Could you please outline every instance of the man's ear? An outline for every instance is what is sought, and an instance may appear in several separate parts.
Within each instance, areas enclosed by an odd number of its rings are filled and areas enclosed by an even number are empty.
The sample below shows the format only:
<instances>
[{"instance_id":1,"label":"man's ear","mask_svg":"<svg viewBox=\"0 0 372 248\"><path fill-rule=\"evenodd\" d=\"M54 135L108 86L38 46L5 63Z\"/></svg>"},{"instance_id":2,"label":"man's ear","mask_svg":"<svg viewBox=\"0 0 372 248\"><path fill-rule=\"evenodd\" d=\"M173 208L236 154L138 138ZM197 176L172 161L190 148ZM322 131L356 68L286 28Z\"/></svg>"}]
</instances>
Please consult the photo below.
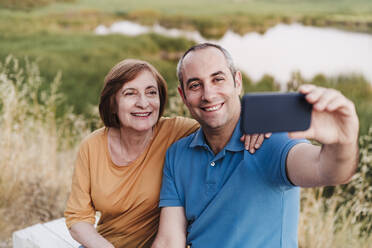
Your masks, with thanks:
<instances>
[{"instance_id":1,"label":"man's ear","mask_svg":"<svg viewBox=\"0 0 372 248\"><path fill-rule=\"evenodd\" d=\"M186 104L186 101L183 89L182 90L181 86L178 86L177 88L180 95L182 99L184 104Z\"/></svg>"},{"instance_id":2,"label":"man's ear","mask_svg":"<svg viewBox=\"0 0 372 248\"><path fill-rule=\"evenodd\" d=\"M241 94L243 89L242 75L240 71L236 71L234 79L235 79L235 86L238 90L239 94Z\"/></svg>"}]
</instances>

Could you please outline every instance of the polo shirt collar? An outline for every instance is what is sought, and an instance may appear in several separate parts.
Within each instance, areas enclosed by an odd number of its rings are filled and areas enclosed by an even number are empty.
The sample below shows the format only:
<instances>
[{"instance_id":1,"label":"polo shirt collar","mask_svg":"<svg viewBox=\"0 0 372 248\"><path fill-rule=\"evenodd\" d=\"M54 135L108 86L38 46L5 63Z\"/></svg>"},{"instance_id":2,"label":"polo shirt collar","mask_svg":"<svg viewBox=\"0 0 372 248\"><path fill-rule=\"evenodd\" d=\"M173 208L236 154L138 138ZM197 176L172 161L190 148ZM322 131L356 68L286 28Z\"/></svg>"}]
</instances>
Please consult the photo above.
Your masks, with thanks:
<instances>
[{"instance_id":1,"label":"polo shirt collar","mask_svg":"<svg viewBox=\"0 0 372 248\"><path fill-rule=\"evenodd\" d=\"M231 138L227 145L225 147L226 150L233 151L235 152L244 150L244 143L240 141L241 135L242 137L241 124L241 120L240 118L235 128Z\"/></svg>"},{"instance_id":2,"label":"polo shirt collar","mask_svg":"<svg viewBox=\"0 0 372 248\"><path fill-rule=\"evenodd\" d=\"M240 137L242 136L241 125L240 127L241 122L240 118L234 130L231 138L227 145L226 145L224 149L227 150L231 151L235 151L235 152L244 150L244 143L240 141ZM196 131L194 136L189 146L190 148L199 147L197 146L202 147L209 148L209 147L205 139L205 138L202 127L197 131Z\"/></svg>"},{"instance_id":3,"label":"polo shirt collar","mask_svg":"<svg viewBox=\"0 0 372 248\"><path fill-rule=\"evenodd\" d=\"M208 148L208 146L206 142L202 128L201 128L197 131L196 131L194 136L189 146L190 147L192 148L197 147L204 147Z\"/></svg>"}]
</instances>

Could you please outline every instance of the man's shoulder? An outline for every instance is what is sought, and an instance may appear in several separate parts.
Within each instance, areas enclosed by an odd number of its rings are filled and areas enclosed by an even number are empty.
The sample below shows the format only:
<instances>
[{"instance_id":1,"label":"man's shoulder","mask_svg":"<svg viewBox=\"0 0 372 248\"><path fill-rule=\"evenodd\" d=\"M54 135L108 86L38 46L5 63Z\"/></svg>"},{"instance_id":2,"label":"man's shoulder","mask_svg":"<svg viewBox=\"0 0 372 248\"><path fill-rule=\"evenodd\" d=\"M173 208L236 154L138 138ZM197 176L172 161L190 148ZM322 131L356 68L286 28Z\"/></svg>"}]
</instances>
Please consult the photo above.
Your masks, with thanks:
<instances>
[{"instance_id":1,"label":"man's shoulder","mask_svg":"<svg viewBox=\"0 0 372 248\"><path fill-rule=\"evenodd\" d=\"M274 161L281 161L281 160L286 158L290 150L296 145L300 143L309 143L309 141L305 139L291 139L286 132L282 132L280 133L273 133L271 137L265 140L262 145L256 152L255 154L257 158L267 162L268 159L273 162ZM270 156L266 155L270 154Z\"/></svg>"},{"instance_id":2,"label":"man's shoulder","mask_svg":"<svg viewBox=\"0 0 372 248\"><path fill-rule=\"evenodd\" d=\"M288 133L282 132L278 132L280 133L273 133L271 137L269 139L265 140L265 142L268 141L268 143L273 144L273 145L278 144L280 143L289 141L291 139L288 137Z\"/></svg>"},{"instance_id":3,"label":"man's shoulder","mask_svg":"<svg viewBox=\"0 0 372 248\"><path fill-rule=\"evenodd\" d=\"M273 133L271 137L265 140L263 144L265 144L269 146L276 147L285 146L289 144L306 143L308 143L308 140L304 139L293 139L288 136L288 133L284 132L279 132L281 133Z\"/></svg>"},{"instance_id":4,"label":"man's shoulder","mask_svg":"<svg viewBox=\"0 0 372 248\"><path fill-rule=\"evenodd\" d=\"M198 131L197 131L193 133L183 138L182 138L174 143L168 148L167 153L166 159L169 161L181 161L187 157L191 156L194 150L191 146L191 144L193 141Z\"/></svg>"}]
</instances>

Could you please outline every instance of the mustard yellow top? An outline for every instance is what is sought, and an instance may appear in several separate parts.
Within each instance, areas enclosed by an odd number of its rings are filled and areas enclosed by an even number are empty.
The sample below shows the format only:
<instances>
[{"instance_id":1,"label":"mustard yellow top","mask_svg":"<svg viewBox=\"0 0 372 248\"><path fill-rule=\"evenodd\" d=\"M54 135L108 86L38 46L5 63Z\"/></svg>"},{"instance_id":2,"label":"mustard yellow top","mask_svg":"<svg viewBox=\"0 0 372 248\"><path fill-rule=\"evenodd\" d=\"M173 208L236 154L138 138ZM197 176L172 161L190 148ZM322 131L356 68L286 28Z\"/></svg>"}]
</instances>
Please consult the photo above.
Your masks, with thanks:
<instances>
[{"instance_id":1,"label":"mustard yellow top","mask_svg":"<svg viewBox=\"0 0 372 248\"><path fill-rule=\"evenodd\" d=\"M96 130L86 138L82 143L76 160L71 191L65 212L66 223L69 229L76 222L86 222L94 224L96 211L101 211L101 216L97 226L97 231L117 248L122 247L128 248L135 247L150 247L157 231L160 211L158 205L164 159L167 148L177 140L190 134L200 127L195 120L179 117L175 118L160 118L154 129L154 137L143 153L137 159L126 166L118 166L113 163L109 154L108 145L107 129L103 128Z\"/></svg>"}]
</instances>

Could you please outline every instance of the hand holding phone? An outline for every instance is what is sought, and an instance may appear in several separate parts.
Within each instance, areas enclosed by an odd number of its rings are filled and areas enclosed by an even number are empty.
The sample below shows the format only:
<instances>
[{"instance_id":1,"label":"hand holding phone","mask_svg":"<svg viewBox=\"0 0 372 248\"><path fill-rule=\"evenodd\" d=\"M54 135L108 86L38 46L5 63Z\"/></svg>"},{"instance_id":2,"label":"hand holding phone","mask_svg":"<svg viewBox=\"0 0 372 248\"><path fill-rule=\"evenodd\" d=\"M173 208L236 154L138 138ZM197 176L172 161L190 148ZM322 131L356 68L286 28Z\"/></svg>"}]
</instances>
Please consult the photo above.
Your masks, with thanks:
<instances>
[{"instance_id":1,"label":"hand holding phone","mask_svg":"<svg viewBox=\"0 0 372 248\"><path fill-rule=\"evenodd\" d=\"M275 132L283 132L304 131L310 127L311 120L312 104L307 102L304 95L299 93L252 93L243 95L242 104L242 124L243 132L247 134Z\"/></svg>"}]
</instances>

